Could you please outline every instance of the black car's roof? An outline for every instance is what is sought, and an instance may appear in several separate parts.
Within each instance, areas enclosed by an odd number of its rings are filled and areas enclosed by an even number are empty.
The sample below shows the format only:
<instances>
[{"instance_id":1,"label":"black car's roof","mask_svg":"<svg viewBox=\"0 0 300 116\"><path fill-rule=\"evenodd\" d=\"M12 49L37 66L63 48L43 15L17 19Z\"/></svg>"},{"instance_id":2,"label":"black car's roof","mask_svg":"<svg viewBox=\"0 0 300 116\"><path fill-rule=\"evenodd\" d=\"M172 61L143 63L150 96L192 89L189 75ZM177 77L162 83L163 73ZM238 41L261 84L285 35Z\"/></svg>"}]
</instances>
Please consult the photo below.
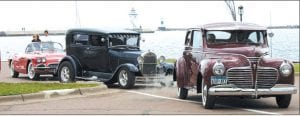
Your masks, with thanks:
<instances>
[{"instance_id":1,"label":"black car's roof","mask_svg":"<svg viewBox=\"0 0 300 116\"><path fill-rule=\"evenodd\" d=\"M135 34L139 34L138 32L122 29L115 29L101 28L103 29L97 28L71 28L73 29L69 29L67 32L67 33L74 32L84 32L97 33L106 34L121 33Z\"/></svg>"}]
</instances>

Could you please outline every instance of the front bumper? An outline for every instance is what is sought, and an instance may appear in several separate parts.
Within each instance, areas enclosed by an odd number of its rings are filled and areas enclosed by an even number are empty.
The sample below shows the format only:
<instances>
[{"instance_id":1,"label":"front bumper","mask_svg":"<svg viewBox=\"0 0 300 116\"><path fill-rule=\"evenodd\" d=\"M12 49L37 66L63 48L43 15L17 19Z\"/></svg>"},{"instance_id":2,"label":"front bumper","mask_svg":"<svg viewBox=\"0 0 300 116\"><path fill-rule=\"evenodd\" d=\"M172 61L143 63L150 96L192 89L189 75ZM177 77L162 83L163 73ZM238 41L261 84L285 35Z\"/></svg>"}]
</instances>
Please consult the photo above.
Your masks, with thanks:
<instances>
[{"instance_id":1,"label":"front bumper","mask_svg":"<svg viewBox=\"0 0 300 116\"><path fill-rule=\"evenodd\" d=\"M239 88L229 85L221 85L210 87L208 91L209 95L224 96L254 96L271 95L278 95L291 94L295 94L297 93L297 89L296 86L289 84L276 84L275 86L269 89L249 89Z\"/></svg>"},{"instance_id":2,"label":"front bumper","mask_svg":"<svg viewBox=\"0 0 300 116\"><path fill-rule=\"evenodd\" d=\"M41 64L37 65L35 68L34 66L34 70L36 73L43 74L55 74L57 69L58 64L50 64L47 66L43 64Z\"/></svg>"}]
</instances>

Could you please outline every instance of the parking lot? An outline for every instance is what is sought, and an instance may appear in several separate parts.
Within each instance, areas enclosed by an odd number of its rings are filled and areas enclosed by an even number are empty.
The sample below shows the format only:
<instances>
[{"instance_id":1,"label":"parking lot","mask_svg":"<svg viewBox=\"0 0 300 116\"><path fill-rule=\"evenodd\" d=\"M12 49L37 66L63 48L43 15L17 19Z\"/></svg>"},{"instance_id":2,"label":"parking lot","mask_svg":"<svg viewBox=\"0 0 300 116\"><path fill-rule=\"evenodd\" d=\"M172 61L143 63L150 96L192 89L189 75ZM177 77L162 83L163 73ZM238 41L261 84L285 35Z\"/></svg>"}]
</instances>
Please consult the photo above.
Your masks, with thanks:
<instances>
[{"instance_id":1,"label":"parking lot","mask_svg":"<svg viewBox=\"0 0 300 116\"><path fill-rule=\"evenodd\" d=\"M0 104L0 114L201 114L201 115L205 114L228 115L232 114L236 115L247 114L251 115L272 114L278 115L287 114L299 114L299 89L297 94L294 94L289 108L283 109L278 108L276 104L275 98L248 99L234 98L219 98L217 101L214 109L207 110L202 107L201 99L201 95L197 95L195 91L190 91L187 100L183 100L177 99L177 89L175 85L163 87L159 84L151 84L147 85L141 84L137 84L134 88L129 90L123 89L119 89L118 87L112 88L87 96L78 96L50 99L39 101L35 101L13 104ZM27 79L25 74L18 78L11 78L9 75L9 71L6 63L2 61L2 68L0 76L0 82L31 82L32 80ZM47 79L36 80L39 82L55 82L57 81L51 78ZM295 85L299 88L299 76L295 76Z\"/></svg>"}]
</instances>

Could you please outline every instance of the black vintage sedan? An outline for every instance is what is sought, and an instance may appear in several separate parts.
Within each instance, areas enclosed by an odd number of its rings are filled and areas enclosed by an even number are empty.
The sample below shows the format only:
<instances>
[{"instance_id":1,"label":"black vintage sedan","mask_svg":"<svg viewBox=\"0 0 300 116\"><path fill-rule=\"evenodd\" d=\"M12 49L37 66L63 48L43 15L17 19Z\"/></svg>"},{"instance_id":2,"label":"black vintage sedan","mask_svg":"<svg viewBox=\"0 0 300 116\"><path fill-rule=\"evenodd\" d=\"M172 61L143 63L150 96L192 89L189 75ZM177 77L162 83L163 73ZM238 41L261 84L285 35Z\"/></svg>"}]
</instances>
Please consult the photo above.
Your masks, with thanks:
<instances>
[{"instance_id":1,"label":"black vintage sedan","mask_svg":"<svg viewBox=\"0 0 300 116\"><path fill-rule=\"evenodd\" d=\"M140 38L140 34L136 32L125 30L106 30L94 29L81 28L77 29L71 29L67 31L66 36L66 56L61 61L58 68L58 76L61 82L75 82L76 78L87 79L91 79L91 77L98 78L96 79L102 81L109 87L118 82L121 88L130 88L134 86L136 82L157 82L164 76L156 76L160 72L166 74L173 72L173 66L166 63L164 63L164 57L159 57L159 63L157 63L157 57L155 53L149 51L143 52L141 51L139 46Z\"/></svg>"}]
</instances>

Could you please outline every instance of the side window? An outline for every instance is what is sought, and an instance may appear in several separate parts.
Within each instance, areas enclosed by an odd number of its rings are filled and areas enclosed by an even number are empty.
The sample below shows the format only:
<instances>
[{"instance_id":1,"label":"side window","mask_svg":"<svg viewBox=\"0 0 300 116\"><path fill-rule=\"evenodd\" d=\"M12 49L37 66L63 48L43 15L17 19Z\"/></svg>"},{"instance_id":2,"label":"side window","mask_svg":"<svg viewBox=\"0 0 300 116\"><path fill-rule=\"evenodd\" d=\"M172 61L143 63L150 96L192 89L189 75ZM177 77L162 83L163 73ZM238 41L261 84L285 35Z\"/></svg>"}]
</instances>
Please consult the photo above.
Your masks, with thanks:
<instances>
[{"instance_id":1,"label":"side window","mask_svg":"<svg viewBox=\"0 0 300 116\"><path fill-rule=\"evenodd\" d=\"M88 45L89 36L86 34L74 34L73 37L74 42L72 43L79 45Z\"/></svg>"},{"instance_id":2,"label":"side window","mask_svg":"<svg viewBox=\"0 0 300 116\"><path fill-rule=\"evenodd\" d=\"M258 40L256 39L258 39L257 32L254 32L250 33L250 34L248 38L248 40L250 40L252 42L257 43Z\"/></svg>"},{"instance_id":3,"label":"side window","mask_svg":"<svg viewBox=\"0 0 300 116\"><path fill-rule=\"evenodd\" d=\"M186 37L185 42L185 46L191 46L192 39L192 35L191 31L188 31Z\"/></svg>"},{"instance_id":4,"label":"side window","mask_svg":"<svg viewBox=\"0 0 300 116\"><path fill-rule=\"evenodd\" d=\"M105 41L104 37L102 37L99 35L91 35L89 41L90 45L95 46L105 46Z\"/></svg>"},{"instance_id":5,"label":"side window","mask_svg":"<svg viewBox=\"0 0 300 116\"><path fill-rule=\"evenodd\" d=\"M203 41L202 43L203 39L202 41L202 35L200 31L193 31L193 47L196 48L201 48L202 46Z\"/></svg>"},{"instance_id":6,"label":"side window","mask_svg":"<svg viewBox=\"0 0 300 116\"><path fill-rule=\"evenodd\" d=\"M248 38L251 42L256 43L262 43L260 44L264 43L263 37L263 33L261 32L257 32L259 31L250 33L249 37Z\"/></svg>"}]
</instances>

